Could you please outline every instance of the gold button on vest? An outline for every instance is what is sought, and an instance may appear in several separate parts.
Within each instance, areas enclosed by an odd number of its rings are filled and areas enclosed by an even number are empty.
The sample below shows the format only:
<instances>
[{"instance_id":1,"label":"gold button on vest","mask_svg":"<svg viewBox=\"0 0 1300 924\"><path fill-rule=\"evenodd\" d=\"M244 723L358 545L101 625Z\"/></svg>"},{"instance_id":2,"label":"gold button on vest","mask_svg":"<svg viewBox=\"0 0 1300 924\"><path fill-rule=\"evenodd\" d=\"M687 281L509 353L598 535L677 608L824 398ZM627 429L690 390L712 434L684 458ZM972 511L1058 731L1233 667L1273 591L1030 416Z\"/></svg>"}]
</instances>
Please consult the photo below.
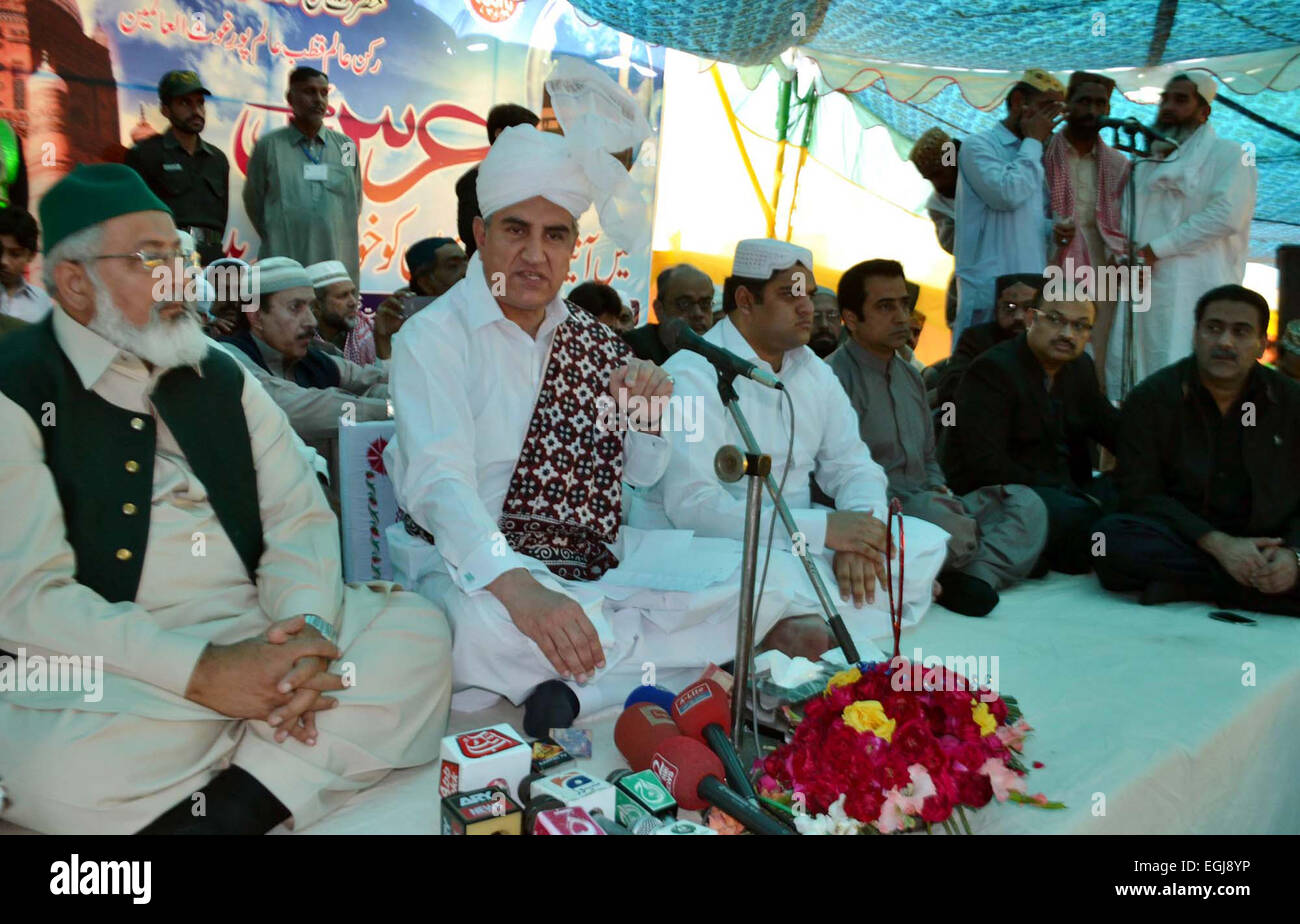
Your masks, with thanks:
<instances>
[{"instance_id":1,"label":"gold button on vest","mask_svg":"<svg viewBox=\"0 0 1300 924\"><path fill-rule=\"evenodd\" d=\"M130 502L127 502L122 505L122 510L123 514L130 516L135 514L137 511L136 505Z\"/></svg>"},{"instance_id":2,"label":"gold button on vest","mask_svg":"<svg viewBox=\"0 0 1300 924\"><path fill-rule=\"evenodd\" d=\"M130 550L123 548L117 549L116 555L117 559L124 562L130 560L132 556L132 554Z\"/></svg>"},{"instance_id":3,"label":"gold button on vest","mask_svg":"<svg viewBox=\"0 0 1300 924\"><path fill-rule=\"evenodd\" d=\"M125 470L129 473L137 473L140 467L138 462L134 460L128 460L125 464Z\"/></svg>"},{"instance_id":4,"label":"gold button on vest","mask_svg":"<svg viewBox=\"0 0 1300 924\"><path fill-rule=\"evenodd\" d=\"M133 430L140 431L144 429L145 423L143 419L139 416L131 418L130 425Z\"/></svg>"}]
</instances>

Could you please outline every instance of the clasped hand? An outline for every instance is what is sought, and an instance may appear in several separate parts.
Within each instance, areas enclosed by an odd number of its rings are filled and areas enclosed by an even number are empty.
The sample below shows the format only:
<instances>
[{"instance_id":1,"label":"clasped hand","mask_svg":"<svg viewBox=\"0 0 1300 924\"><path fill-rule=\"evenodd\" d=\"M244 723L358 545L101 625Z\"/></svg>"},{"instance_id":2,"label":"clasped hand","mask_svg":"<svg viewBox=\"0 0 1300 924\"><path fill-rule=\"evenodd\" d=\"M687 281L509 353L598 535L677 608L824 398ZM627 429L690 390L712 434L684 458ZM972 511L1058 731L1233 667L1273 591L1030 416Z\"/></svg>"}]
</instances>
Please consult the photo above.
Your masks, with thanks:
<instances>
[{"instance_id":1,"label":"clasped hand","mask_svg":"<svg viewBox=\"0 0 1300 924\"><path fill-rule=\"evenodd\" d=\"M302 615L274 623L263 635L228 645L209 644L197 662L185 692L185 697L231 718L264 720L276 728L275 740L281 743L291 736L305 744L315 745L317 734L314 713L336 707L338 700L323 693L345 689L342 677L327 672L330 662L340 657L339 649L308 625Z\"/></svg>"}]
</instances>

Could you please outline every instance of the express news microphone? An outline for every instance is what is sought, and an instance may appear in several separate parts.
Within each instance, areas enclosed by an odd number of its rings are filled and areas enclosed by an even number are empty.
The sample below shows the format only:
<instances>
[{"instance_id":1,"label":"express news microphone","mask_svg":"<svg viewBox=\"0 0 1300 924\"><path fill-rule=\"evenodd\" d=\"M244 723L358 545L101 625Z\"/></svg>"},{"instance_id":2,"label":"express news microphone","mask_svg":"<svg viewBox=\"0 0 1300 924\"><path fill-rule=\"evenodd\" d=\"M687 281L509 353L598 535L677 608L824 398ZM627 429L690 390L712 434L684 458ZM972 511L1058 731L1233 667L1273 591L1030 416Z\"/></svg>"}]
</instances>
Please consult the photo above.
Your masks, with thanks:
<instances>
[{"instance_id":1,"label":"express news microphone","mask_svg":"<svg viewBox=\"0 0 1300 924\"><path fill-rule=\"evenodd\" d=\"M757 802L757 795L745 772L743 764L729 738L730 706L728 694L716 681L702 679L690 685L674 700L671 714L682 734L707 744L723 765L727 781L732 789L745 799Z\"/></svg>"},{"instance_id":2,"label":"express news microphone","mask_svg":"<svg viewBox=\"0 0 1300 924\"><path fill-rule=\"evenodd\" d=\"M633 771L650 770L653 755L658 743L668 737L680 735L680 731L670 715L663 708L652 703L643 702L635 704L624 711L617 721L614 730L614 740L617 748Z\"/></svg>"},{"instance_id":3,"label":"express news microphone","mask_svg":"<svg viewBox=\"0 0 1300 924\"><path fill-rule=\"evenodd\" d=\"M652 759L652 767L680 805L696 812L711 804L730 815L750 830L759 835L787 835L795 833L754 803L746 801L722 781L724 772L721 762L708 748L691 738L677 736L661 742Z\"/></svg>"},{"instance_id":4,"label":"express news microphone","mask_svg":"<svg viewBox=\"0 0 1300 924\"><path fill-rule=\"evenodd\" d=\"M784 390L783 383L774 375L760 368L756 364L710 342L694 332L683 318L676 318L667 322L660 331L663 343L671 350L686 350L702 356L722 372L745 377L764 386L778 390Z\"/></svg>"},{"instance_id":5,"label":"express news microphone","mask_svg":"<svg viewBox=\"0 0 1300 924\"><path fill-rule=\"evenodd\" d=\"M1106 117L1098 120L1098 128L1112 128L1124 130L1130 134L1142 134L1153 140L1168 144L1176 148L1180 147L1179 143L1174 139L1132 117L1122 119Z\"/></svg>"}]
</instances>

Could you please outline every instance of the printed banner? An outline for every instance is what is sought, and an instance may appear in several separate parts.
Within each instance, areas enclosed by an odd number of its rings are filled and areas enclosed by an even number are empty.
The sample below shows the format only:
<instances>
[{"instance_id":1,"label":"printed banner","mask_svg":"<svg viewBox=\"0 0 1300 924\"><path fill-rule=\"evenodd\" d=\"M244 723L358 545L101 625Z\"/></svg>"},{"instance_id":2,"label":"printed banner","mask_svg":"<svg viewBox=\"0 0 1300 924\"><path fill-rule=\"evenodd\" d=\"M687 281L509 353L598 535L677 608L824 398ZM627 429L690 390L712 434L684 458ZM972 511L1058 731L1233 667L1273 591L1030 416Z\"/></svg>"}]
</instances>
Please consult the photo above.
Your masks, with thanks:
<instances>
[{"instance_id":1,"label":"printed banner","mask_svg":"<svg viewBox=\"0 0 1300 924\"><path fill-rule=\"evenodd\" d=\"M22 0L28 31L4 31L5 58L13 70L0 75L0 117L9 119L23 139L33 214L43 192L78 163L121 160L129 146L168 127L158 108L157 81L168 69L194 69L211 91L203 139L225 151L231 163L231 205L223 247L228 254L254 260L259 242L240 204L244 171L257 136L288 123L287 74L299 64L320 68L331 79L329 126L355 141L365 189L359 227L363 292L391 292L407 283L402 254L411 243L426 236L457 237L455 181L487 154L486 113L496 103L515 102L541 114L544 80L556 55L578 56L599 65L636 97L657 135L662 103L663 51L580 17L564 0L241 0L224 4L196 0ZM643 315L649 292L651 252L626 253L604 237L593 210L584 215L569 282L596 280L613 286ZM658 158L654 145L648 143L641 157Z\"/></svg>"}]
</instances>

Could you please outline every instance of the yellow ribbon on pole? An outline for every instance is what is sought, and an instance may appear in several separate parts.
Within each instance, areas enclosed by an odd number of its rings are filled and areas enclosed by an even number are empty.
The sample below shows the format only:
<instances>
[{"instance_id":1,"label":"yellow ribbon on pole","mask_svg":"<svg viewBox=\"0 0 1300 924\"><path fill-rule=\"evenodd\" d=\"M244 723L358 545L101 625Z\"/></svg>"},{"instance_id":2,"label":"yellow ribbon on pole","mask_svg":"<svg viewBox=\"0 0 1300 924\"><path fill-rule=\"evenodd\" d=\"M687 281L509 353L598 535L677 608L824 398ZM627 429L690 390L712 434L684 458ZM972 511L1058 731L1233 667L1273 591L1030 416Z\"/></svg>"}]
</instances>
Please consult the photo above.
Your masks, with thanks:
<instances>
[{"instance_id":1,"label":"yellow ribbon on pole","mask_svg":"<svg viewBox=\"0 0 1300 924\"><path fill-rule=\"evenodd\" d=\"M772 236L775 226L775 210L764 193L744 144L736 117L726 92L718 66L714 64L710 69L728 124L731 129L738 150L765 218L768 229L768 237Z\"/></svg>"}]
</instances>

